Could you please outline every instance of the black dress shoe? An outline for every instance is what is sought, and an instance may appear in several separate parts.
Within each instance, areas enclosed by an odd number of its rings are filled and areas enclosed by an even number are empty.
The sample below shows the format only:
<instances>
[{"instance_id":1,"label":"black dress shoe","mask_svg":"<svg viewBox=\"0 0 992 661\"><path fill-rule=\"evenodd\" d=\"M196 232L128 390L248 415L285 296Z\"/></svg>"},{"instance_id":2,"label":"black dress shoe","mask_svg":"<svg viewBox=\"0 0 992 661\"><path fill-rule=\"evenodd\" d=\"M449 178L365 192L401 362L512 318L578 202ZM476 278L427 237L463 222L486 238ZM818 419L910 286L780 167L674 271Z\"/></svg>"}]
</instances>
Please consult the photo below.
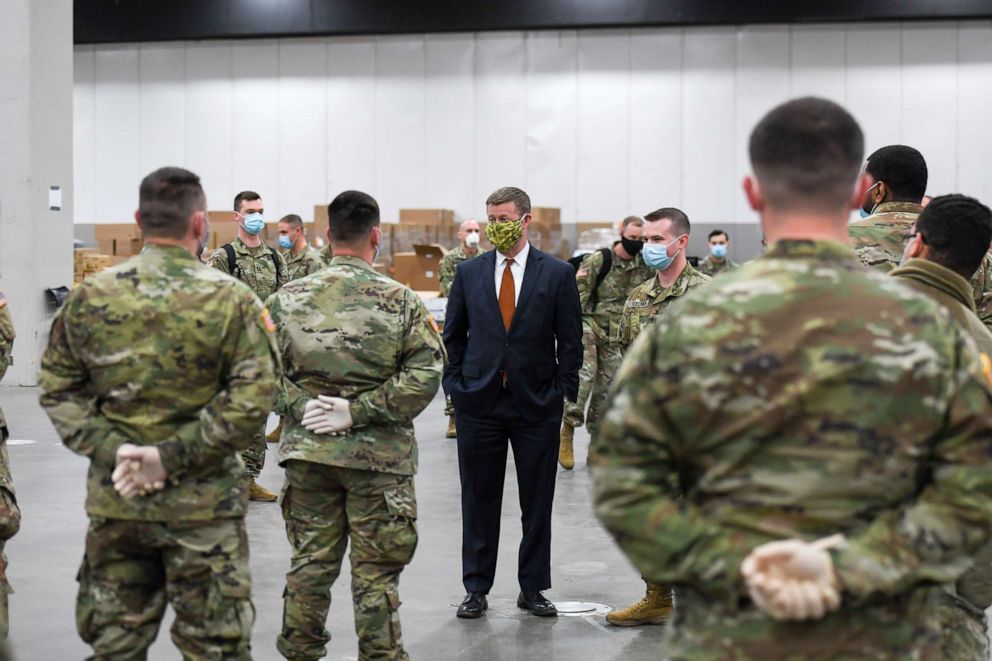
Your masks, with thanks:
<instances>
[{"instance_id":1,"label":"black dress shoe","mask_svg":"<svg viewBox=\"0 0 992 661\"><path fill-rule=\"evenodd\" d=\"M543 617L552 617L557 616L557 610L553 603L544 597L539 591L531 592L525 592L521 591L518 597L517 604L518 608L529 610L532 615Z\"/></svg>"},{"instance_id":2,"label":"black dress shoe","mask_svg":"<svg viewBox=\"0 0 992 661\"><path fill-rule=\"evenodd\" d=\"M488 608L488 603L485 594L480 592L469 592L466 596L457 611L457 617L461 618L472 619L481 617Z\"/></svg>"}]
</instances>

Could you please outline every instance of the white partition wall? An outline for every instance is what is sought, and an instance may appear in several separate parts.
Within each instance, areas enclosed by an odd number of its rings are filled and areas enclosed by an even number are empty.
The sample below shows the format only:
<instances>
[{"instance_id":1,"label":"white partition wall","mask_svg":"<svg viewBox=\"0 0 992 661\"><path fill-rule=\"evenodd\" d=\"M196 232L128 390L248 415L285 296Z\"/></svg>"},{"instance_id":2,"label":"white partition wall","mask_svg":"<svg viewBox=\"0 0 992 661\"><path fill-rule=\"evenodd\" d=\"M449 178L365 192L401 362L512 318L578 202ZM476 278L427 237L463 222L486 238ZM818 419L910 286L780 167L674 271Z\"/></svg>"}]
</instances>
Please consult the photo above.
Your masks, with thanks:
<instances>
[{"instance_id":1,"label":"white partition wall","mask_svg":"<svg viewBox=\"0 0 992 661\"><path fill-rule=\"evenodd\" d=\"M452 207L461 219L482 213L484 197L500 184L525 186L537 205L562 207L564 221L612 220L668 205L683 207L694 221L725 224L755 222L740 193L740 180L747 171L747 137L755 121L773 105L792 97L816 93L845 104L864 126L869 150L896 142L918 146L931 166L931 193L964 192L992 202L992 21L969 22L491 33L151 44L76 47L75 56L75 222L123 222L132 216L140 177L157 166L176 163L196 171L204 179L211 209L228 208L235 192L248 187L263 193L270 218L293 212L309 219L313 206L348 188L361 188L378 197L386 220L395 220L401 207Z\"/></svg>"}]
</instances>

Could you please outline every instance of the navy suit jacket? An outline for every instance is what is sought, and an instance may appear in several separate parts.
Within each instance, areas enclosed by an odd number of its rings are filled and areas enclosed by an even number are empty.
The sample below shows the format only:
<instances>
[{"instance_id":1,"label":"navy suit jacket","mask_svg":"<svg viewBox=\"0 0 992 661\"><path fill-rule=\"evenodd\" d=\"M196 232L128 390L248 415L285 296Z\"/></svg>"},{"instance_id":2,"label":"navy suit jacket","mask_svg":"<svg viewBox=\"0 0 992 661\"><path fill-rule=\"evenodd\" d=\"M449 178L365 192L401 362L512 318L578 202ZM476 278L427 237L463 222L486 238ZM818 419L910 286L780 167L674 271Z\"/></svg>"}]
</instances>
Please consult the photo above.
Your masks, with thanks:
<instances>
[{"instance_id":1,"label":"navy suit jacket","mask_svg":"<svg viewBox=\"0 0 992 661\"><path fill-rule=\"evenodd\" d=\"M443 336L448 356L442 385L456 408L477 417L485 416L495 403L502 387L503 371L507 372L510 393L521 415L530 423L561 415L565 399L576 401L578 391L578 373L582 363L581 312L574 267L531 246L524 272L524 278L509 332L504 329L495 287L496 250L492 250L458 265L448 300Z\"/></svg>"}]
</instances>

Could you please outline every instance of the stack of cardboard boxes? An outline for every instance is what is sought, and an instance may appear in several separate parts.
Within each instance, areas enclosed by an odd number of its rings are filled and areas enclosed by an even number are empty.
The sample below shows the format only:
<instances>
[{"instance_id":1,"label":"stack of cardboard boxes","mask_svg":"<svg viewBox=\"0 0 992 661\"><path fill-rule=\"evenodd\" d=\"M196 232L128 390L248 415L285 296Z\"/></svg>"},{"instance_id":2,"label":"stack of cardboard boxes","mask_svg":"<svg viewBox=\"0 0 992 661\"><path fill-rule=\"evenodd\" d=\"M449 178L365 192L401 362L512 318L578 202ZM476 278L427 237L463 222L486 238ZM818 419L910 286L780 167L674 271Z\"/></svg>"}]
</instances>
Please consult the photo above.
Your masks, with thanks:
<instances>
[{"instance_id":1,"label":"stack of cardboard boxes","mask_svg":"<svg viewBox=\"0 0 992 661\"><path fill-rule=\"evenodd\" d=\"M115 265L124 261L128 258L141 252L143 245L140 229L136 223L116 223L112 224L99 224L94 226L94 231L99 253L112 257L110 263Z\"/></svg>"},{"instance_id":2,"label":"stack of cardboard boxes","mask_svg":"<svg viewBox=\"0 0 992 661\"><path fill-rule=\"evenodd\" d=\"M111 256L100 254L96 251L92 249L76 249L74 252L74 280L75 284L79 284L87 277L103 270L111 266Z\"/></svg>"}]
</instances>

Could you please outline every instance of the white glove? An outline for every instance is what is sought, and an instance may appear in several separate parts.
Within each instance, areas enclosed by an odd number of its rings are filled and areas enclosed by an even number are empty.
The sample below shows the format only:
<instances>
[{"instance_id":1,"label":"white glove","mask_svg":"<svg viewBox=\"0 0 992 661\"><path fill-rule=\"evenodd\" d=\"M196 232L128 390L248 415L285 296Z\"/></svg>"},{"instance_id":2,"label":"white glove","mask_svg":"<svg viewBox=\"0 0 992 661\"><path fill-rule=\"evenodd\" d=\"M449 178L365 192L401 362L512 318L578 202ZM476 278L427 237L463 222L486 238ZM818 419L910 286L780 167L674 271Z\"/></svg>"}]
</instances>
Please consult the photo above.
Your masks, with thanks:
<instances>
[{"instance_id":1,"label":"white glove","mask_svg":"<svg viewBox=\"0 0 992 661\"><path fill-rule=\"evenodd\" d=\"M741 571L746 581L751 598L758 607L776 620L797 620L818 619L839 607L840 597L837 580L833 570L832 560L826 549L843 542L843 536L836 535L813 543L793 539L773 542L759 546L742 562Z\"/></svg>"},{"instance_id":2,"label":"white glove","mask_svg":"<svg viewBox=\"0 0 992 661\"><path fill-rule=\"evenodd\" d=\"M306 402L304 410L304 415L301 422L305 429L313 433L331 435L341 435L353 426L352 418L349 410L350 406L348 400L342 398L319 395L317 399L312 399Z\"/></svg>"}]
</instances>

